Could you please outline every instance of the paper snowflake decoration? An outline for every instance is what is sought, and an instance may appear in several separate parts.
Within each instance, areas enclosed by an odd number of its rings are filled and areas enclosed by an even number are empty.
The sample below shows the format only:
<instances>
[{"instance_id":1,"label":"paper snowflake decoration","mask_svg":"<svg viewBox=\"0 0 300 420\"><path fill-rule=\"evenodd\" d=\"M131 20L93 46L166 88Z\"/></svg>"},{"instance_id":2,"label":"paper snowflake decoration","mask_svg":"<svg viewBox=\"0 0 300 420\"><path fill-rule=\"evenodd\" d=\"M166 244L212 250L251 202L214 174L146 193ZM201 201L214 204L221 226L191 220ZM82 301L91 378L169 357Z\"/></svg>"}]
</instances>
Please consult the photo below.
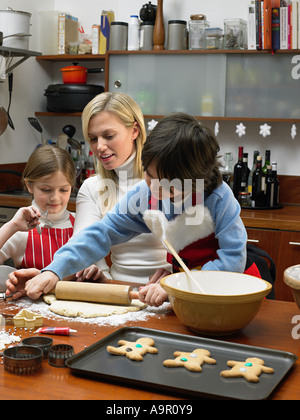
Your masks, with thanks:
<instances>
[{"instance_id":1,"label":"paper snowflake decoration","mask_svg":"<svg viewBox=\"0 0 300 420\"><path fill-rule=\"evenodd\" d=\"M297 132L297 128L295 124L293 124L291 128L291 136L293 140L296 136Z\"/></svg>"},{"instance_id":2,"label":"paper snowflake decoration","mask_svg":"<svg viewBox=\"0 0 300 420\"><path fill-rule=\"evenodd\" d=\"M239 137L241 137L246 134L246 126L242 123L238 124L240 125L236 125L236 133L237 133Z\"/></svg>"},{"instance_id":3,"label":"paper snowflake decoration","mask_svg":"<svg viewBox=\"0 0 300 420\"><path fill-rule=\"evenodd\" d=\"M159 121L157 121L153 119L152 120L148 122L148 130L151 131L154 129L158 122Z\"/></svg>"},{"instance_id":4,"label":"paper snowflake decoration","mask_svg":"<svg viewBox=\"0 0 300 420\"><path fill-rule=\"evenodd\" d=\"M219 124L217 121L215 124L214 133L216 137L217 137L217 136L219 133Z\"/></svg>"},{"instance_id":5,"label":"paper snowflake decoration","mask_svg":"<svg viewBox=\"0 0 300 420\"><path fill-rule=\"evenodd\" d=\"M260 126L260 129L259 134L263 136L265 138L267 136L271 135L271 126L269 126L269 125L265 123L265 124Z\"/></svg>"}]
</instances>

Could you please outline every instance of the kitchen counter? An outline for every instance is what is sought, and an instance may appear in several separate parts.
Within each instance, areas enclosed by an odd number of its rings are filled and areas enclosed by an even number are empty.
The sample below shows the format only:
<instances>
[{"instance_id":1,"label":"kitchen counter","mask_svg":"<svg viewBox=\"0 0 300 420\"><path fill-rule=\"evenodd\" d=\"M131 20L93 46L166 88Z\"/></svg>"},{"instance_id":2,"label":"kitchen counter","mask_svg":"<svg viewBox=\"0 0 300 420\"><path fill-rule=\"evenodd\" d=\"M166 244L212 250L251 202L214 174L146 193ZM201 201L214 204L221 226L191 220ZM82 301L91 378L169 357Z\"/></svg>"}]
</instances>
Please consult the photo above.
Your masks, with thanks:
<instances>
[{"instance_id":1,"label":"kitchen counter","mask_svg":"<svg viewBox=\"0 0 300 420\"><path fill-rule=\"evenodd\" d=\"M52 400L115 400L152 400L153 405L158 405L158 400L175 400L187 397L179 395L174 395L154 389L144 389L139 386L130 387L112 382L108 382L76 376L70 372L69 368L58 368L49 366L48 361L43 361L41 370L37 373L27 376L19 376L6 372L2 364L0 366L0 400L39 400L43 399ZM295 303L269 300L264 299L260 310L254 320L238 334L234 336L222 338L224 341L274 349L292 353L298 356L300 351L299 327L292 323L292 319L299 311ZM86 323L64 320L44 319L44 326L67 326L78 331L70 336L48 336L54 339L54 344L64 343L72 345L76 353L93 344L120 328L113 326L97 326ZM178 321L173 312L169 312L165 314L159 314L142 321L128 323L122 326L135 326L178 333L186 335L196 335ZM298 360L287 375L271 394L270 399L281 400L299 400L300 392L300 360ZM22 339L34 334L30 331L17 328L16 335L22 334ZM0 312L13 312L9 303L0 303ZM292 336L292 330L296 335L294 339Z\"/></svg>"}]
</instances>

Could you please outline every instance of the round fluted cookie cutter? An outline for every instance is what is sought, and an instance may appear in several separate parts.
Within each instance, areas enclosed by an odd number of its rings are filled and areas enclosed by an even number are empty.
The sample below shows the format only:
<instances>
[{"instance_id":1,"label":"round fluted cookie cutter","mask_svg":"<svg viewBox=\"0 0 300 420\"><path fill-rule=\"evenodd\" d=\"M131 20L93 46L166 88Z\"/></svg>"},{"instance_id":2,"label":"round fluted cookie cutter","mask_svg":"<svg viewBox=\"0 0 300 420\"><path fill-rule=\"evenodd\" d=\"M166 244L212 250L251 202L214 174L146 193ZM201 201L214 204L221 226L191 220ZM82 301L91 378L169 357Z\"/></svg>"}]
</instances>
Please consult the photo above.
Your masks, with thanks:
<instances>
[{"instance_id":1,"label":"round fluted cookie cutter","mask_svg":"<svg viewBox=\"0 0 300 420\"><path fill-rule=\"evenodd\" d=\"M50 348L53 343L53 339L46 337L29 337L22 340L22 344L39 348L43 351L43 357L45 361L48 357L49 352Z\"/></svg>"},{"instance_id":2,"label":"round fluted cookie cutter","mask_svg":"<svg viewBox=\"0 0 300 420\"><path fill-rule=\"evenodd\" d=\"M28 346L17 346L15 347L11 347L3 351L4 369L8 372L13 374L22 375L27 375L32 374L38 371L41 367L42 362L43 358L43 353L41 349L36 347Z\"/></svg>"},{"instance_id":3,"label":"round fluted cookie cutter","mask_svg":"<svg viewBox=\"0 0 300 420\"><path fill-rule=\"evenodd\" d=\"M73 346L66 344L59 344L55 345L52 345L50 348L48 357L48 361L49 365L56 367L67 367L65 363L66 360L74 355L74 350Z\"/></svg>"}]
</instances>

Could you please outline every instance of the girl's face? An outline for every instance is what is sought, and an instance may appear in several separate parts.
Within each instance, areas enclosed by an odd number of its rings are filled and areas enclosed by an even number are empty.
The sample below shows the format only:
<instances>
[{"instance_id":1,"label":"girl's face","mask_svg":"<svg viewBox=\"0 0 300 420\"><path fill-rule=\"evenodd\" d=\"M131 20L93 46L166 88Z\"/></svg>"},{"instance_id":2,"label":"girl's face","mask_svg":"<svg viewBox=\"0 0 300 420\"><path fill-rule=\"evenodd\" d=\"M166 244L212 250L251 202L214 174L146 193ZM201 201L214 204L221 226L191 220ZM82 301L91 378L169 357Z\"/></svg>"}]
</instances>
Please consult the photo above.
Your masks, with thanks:
<instances>
[{"instance_id":1,"label":"girl's face","mask_svg":"<svg viewBox=\"0 0 300 420\"><path fill-rule=\"evenodd\" d=\"M37 205L42 211L48 211L49 215L58 213L66 207L70 198L72 187L63 172L59 170L53 174L42 177L30 184L26 182L27 190L32 194Z\"/></svg>"},{"instance_id":2,"label":"girl's face","mask_svg":"<svg viewBox=\"0 0 300 420\"><path fill-rule=\"evenodd\" d=\"M125 162L135 151L135 141L139 133L139 127L136 121L131 128L125 127L119 118L112 113L104 111L91 118L88 127L88 134L90 141L90 146L92 151L96 157L101 163L106 170L112 170L117 168Z\"/></svg>"}]
</instances>

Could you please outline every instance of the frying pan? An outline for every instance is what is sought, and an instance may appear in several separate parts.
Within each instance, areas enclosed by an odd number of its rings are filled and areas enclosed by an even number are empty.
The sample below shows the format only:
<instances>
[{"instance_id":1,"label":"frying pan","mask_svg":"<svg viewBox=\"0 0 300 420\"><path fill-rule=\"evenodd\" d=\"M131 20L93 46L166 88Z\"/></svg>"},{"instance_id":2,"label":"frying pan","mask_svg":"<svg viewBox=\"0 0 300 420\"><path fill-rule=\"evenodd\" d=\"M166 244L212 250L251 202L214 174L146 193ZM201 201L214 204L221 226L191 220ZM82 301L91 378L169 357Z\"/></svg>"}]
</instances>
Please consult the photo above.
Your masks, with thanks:
<instances>
[{"instance_id":1,"label":"frying pan","mask_svg":"<svg viewBox=\"0 0 300 420\"><path fill-rule=\"evenodd\" d=\"M5 36L3 36L3 33L4 32L0 31L0 46L2 46L3 40L4 39L11 37L22 37L31 36L31 34L22 33L18 33Z\"/></svg>"}]
</instances>

